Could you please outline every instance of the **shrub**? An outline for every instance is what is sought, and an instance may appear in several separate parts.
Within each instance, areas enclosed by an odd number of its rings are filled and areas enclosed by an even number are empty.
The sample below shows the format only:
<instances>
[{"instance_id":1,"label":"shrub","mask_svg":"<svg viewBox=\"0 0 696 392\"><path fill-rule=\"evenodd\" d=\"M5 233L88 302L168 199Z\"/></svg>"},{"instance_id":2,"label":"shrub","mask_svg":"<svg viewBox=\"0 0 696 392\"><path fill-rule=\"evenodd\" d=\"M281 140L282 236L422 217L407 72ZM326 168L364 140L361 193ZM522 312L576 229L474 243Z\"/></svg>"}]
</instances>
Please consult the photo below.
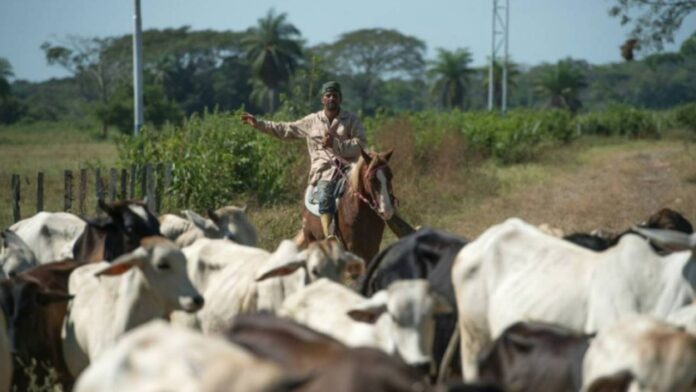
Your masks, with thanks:
<instances>
[{"instance_id":1,"label":"shrub","mask_svg":"<svg viewBox=\"0 0 696 392\"><path fill-rule=\"evenodd\" d=\"M688 129L692 131L696 132L696 102L691 102L693 103L684 104L677 107L673 110L675 120L679 125Z\"/></svg>"},{"instance_id":2,"label":"shrub","mask_svg":"<svg viewBox=\"0 0 696 392\"><path fill-rule=\"evenodd\" d=\"M610 106L607 110L599 112L593 112L579 116L575 120L575 124L581 134L610 136L617 135L636 138L653 137L659 137L662 126L658 117L654 112L633 108L628 106L615 104Z\"/></svg>"},{"instance_id":3,"label":"shrub","mask_svg":"<svg viewBox=\"0 0 696 392\"><path fill-rule=\"evenodd\" d=\"M207 113L201 116L194 115L179 127L167 125L160 131L145 127L139 137L124 136L117 139L117 145L122 163L126 165L142 165L146 163L173 163L173 177L169 197L175 201L173 207L183 207L201 210L225 205L242 197L255 197L262 202L272 202L287 198L287 189L290 183L287 173L287 168L297 156L275 139L240 123L238 114Z\"/></svg>"}]
</instances>

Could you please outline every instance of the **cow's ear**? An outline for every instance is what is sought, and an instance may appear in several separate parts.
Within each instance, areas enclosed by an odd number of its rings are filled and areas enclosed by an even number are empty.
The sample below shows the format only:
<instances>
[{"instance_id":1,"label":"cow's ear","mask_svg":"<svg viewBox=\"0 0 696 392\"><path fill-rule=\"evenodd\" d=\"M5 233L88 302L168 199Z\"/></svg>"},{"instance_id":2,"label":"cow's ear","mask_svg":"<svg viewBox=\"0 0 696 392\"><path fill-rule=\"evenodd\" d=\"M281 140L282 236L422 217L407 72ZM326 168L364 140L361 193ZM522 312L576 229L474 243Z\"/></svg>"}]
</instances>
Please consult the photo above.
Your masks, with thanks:
<instances>
[{"instance_id":1,"label":"cow's ear","mask_svg":"<svg viewBox=\"0 0 696 392\"><path fill-rule=\"evenodd\" d=\"M22 249L27 248L26 243L13 231L9 229L4 229L0 234L2 238L4 247L10 249L8 248Z\"/></svg>"},{"instance_id":2,"label":"cow's ear","mask_svg":"<svg viewBox=\"0 0 696 392\"><path fill-rule=\"evenodd\" d=\"M627 391L634 378L633 374L629 371L626 370L598 378L591 383L586 392L608 392Z\"/></svg>"},{"instance_id":3,"label":"cow's ear","mask_svg":"<svg viewBox=\"0 0 696 392\"><path fill-rule=\"evenodd\" d=\"M47 305L53 303L66 302L74 298L74 296L67 293L54 291L40 291L36 293L36 301L41 305Z\"/></svg>"},{"instance_id":4,"label":"cow's ear","mask_svg":"<svg viewBox=\"0 0 696 392\"><path fill-rule=\"evenodd\" d=\"M113 214L113 210L110 205L109 205L105 202L103 198L99 198L98 201L98 207L108 215L110 216Z\"/></svg>"},{"instance_id":5,"label":"cow's ear","mask_svg":"<svg viewBox=\"0 0 696 392\"><path fill-rule=\"evenodd\" d=\"M186 217L190 221L197 227L202 230L206 230L207 223L206 219L197 213L193 211L189 210L184 210L183 212Z\"/></svg>"},{"instance_id":6,"label":"cow's ear","mask_svg":"<svg viewBox=\"0 0 696 392\"><path fill-rule=\"evenodd\" d=\"M356 321L374 324L387 309L387 292L383 290L378 292L372 297L347 312L348 316Z\"/></svg>"},{"instance_id":7,"label":"cow's ear","mask_svg":"<svg viewBox=\"0 0 696 392\"><path fill-rule=\"evenodd\" d=\"M659 229L650 229L634 226L632 230L655 242L659 246L672 251L678 251L689 250L696 251L696 233L689 235L678 231Z\"/></svg>"},{"instance_id":8,"label":"cow's ear","mask_svg":"<svg viewBox=\"0 0 696 392\"><path fill-rule=\"evenodd\" d=\"M220 218L216 213L215 211L209 208L207 209L206 210L207 214L210 219L217 224L220 220Z\"/></svg>"},{"instance_id":9,"label":"cow's ear","mask_svg":"<svg viewBox=\"0 0 696 392\"><path fill-rule=\"evenodd\" d=\"M109 276L115 276L120 275L135 267L142 267L146 261L147 253L144 248L140 247L130 253L120 256L114 260L105 268L95 273L96 277L104 275Z\"/></svg>"},{"instance_id":10,"label":"cow's ear","mask_svg":"<svg viewBox=\"0 0 696 392\"><path fill-rule=\"evenodd\" d=\"M303 267L307 264L305 260L292 260L294 261L289 261L282 265L276 266L272 268L268 269L263 269L257 276L256 281L262 281L269 278L276 277L280 277L289 275L293 273L298 269Z\"/></svg>"},{"instance_id":11,"label":"cow's ear","mask_svg":"<svg viewBox=\"0 0 696 392\"><path fill-rule=\"evenodd\" d=\"M293 241L283 240L279 245L275 252L271 255L264 265L259 271L256 277L256 281L261 281L273 277L279 277L288 275L293 273L298 269L306 266L306 258L302 256L297 247Z\"/></svg>"}]
</instances>

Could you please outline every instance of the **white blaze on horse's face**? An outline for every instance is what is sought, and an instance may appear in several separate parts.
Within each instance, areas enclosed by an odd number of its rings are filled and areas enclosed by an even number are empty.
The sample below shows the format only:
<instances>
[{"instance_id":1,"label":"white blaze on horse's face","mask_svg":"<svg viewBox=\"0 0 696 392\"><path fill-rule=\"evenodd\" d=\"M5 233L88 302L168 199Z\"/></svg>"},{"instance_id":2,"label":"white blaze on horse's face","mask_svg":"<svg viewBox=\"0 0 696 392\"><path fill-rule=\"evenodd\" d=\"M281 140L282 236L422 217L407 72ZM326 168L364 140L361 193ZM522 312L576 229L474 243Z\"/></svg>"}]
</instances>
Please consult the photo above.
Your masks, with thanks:
<instances>
[{"instance_id":1,"label":"white blaze on horse's face","mask_svg":"<svg viewBox=\"0 0 696 392\"><path fill-rule=\"evenodd\" d=\"M379 190L378 203L378 207L379 213L383 219L388 220L392 217L394 213L394 209L390 195L388 189L388 182L383 170L377 171L376 176L380 185Z\"/></svg>"}]
</instances>

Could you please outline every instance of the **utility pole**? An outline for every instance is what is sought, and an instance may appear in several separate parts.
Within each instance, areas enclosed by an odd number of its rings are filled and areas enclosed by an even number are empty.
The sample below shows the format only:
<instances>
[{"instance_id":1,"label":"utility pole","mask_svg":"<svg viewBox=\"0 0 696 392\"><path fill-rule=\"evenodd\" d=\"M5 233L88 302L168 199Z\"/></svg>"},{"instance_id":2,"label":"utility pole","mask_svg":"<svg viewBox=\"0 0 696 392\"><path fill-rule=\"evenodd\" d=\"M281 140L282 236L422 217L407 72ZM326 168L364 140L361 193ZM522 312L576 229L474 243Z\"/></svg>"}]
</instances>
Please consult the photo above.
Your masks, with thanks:
<instances>
[{"instance_id":1,"label":"utility pole","mask_svg":"<svg viewBox=\"0 0 696 392\"><path fill-rule=\"evenodd\" d=\"M143 107L143 83L142 76L143 72L142 63L142 56L141 35L142 29L140 0L134 0L134 12L133 19L134 23L133 44L133 75L134 97L134 136L139 136L141 128L144 122Z\"/></svg>"},{"instance_id":2,"label":"utility pole","mask_svg":"<svg viewBox=\"0 0 696 392\"><path fill-rule=\"evenodd\" d=\"M502 106L500 111L504 114L507 110L507 98L508 76L507 67L509 59L508 57L509 21L509 0L504 0L506 5L499 5L499 0L493 0L492 28L491 51L489 73L488 110L493 111L495 104L495 75L494 68L501 46L503 49L502 74L502 95L501 100Z\"/></svg>"}]
</instances>

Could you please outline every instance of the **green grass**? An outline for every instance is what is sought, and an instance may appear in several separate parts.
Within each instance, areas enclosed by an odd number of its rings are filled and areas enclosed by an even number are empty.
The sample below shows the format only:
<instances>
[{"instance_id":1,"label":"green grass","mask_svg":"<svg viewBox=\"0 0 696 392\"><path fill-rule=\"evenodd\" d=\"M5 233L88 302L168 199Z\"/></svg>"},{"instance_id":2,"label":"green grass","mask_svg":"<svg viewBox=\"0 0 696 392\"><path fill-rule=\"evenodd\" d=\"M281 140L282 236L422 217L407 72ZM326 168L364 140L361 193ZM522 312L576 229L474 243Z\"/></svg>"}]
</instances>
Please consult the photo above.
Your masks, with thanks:
<instances>
[{"instance_id":1,"label":"green grass","mask_svg":"<svg viewBox=\"0 0 696 392\"><path fill-rule=\"evenodd\" d=\"M696 183L693 159L696 148L689 140L691 135L680 131L665 133L662 139L632 140L616 136L585 136L572 143L543 149L535 159L526 163L502 165L493 160L479 156L456 134L445 134L442 142L436 143L427 151L416 154L418 145L404 123L380 129L371 142L375 144L395 149L391 163L394 173L394 192L400 200L399 212L412 224L430 226L470 237L489 225L513 215L550 221L557 217L549 213L549 203L563 203L563 196L577 205L555 206L558 211L571 211L561 222L569 227L579 227L586 219L585 205L600 204L590 192L579 201L583 184L578 184L578 189L555 195L560 179L567 179L562 185L568 187L567 182L585 180L582 176L591 168L603 175L602 165L616 165L610 157L653 150L682 148L687 153L671 156L671 171L679 170L684 188ZM0 127L0 222L4 228L12 223L10 199L10 174L15 173L22 175L22 218L35 214L36 172L43 169L45 175L45 211L63 211L63 170L74 170L74 195L77 195L78 169L89 168L86 216L95 216L94 167L114 167L119 161L113 141L99 139L97 129L79 124L60 123ZM249 216L258 229L260 247L273 250L281 239L294 237L301 225L301 195L304 188L308 164L303 155L296 166L287 169L286 174L294 179L290 197L292 201L261 205L240 196L231 201L238 204L250 203ZM684 206L696 205L687 189L674 191L683 200ZM387 231L382 244L391 243L396 238ZM301 145L296 145L292 154L307 154ZM608 202L603 215L610 215L615 203ZM637 205L626 214L643 214L642 209ZM683 208L689 218L693 218L690 208ZM77 212L77 200L73 200L73 213ZM618 217L615 224L622 225L624 217Z\"/></svg>"},{"instance_id":2,"label":"green grass","mask_svg":"<svg viewBox=\"0 0 696 392\"><path fill-rule=\"evenodd\" d=\"M12 223L11 191L10 187L12 174L21 175L20 202L22 218L33 215L36 211L36 198L37 176L39 171L44 172L44 209L50 211L63 211L64 170L72 170L74 174L74 192L76 196L80 169L92 169L98 167L111 167L117 165L118 157L113 141L99 139L97 129L83 124L73 123L34 123L0 127L0 222L4 228ZM88 178L88 198L85 205L95 206L94 187L94 172L90 171ZM95 211L90 207L89 212ZM77 200L72 204L77 205Z\"/></svg>"}]
</instances>

